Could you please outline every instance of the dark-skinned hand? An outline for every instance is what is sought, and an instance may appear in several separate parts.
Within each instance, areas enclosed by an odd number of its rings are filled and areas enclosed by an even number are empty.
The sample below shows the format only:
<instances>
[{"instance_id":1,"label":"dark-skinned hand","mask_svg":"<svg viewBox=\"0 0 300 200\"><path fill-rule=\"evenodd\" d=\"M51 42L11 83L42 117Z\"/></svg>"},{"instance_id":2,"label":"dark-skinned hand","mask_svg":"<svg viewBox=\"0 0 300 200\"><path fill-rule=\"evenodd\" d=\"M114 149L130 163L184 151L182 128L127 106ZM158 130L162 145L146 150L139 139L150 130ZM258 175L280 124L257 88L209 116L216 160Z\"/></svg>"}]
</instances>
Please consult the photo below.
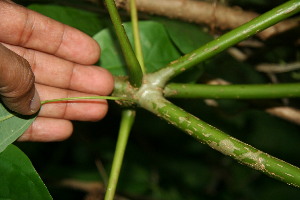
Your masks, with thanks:
<instances>
[{"instance_id":1,"label":"dark-skinned hand","mask_svg":"<svg viewBox=\"0 0 300 200\"><path fill-rule=\"evenodd\" d=\"M51 103L43 105L40 110L40 101L51 99L82 96L109 95L113 88L113 77L107 70L91 65L99 59L100 53L100 48L94 40L82 32L18 5L10 1L4 0L0 0L0 93L1 101L11 110L24 115L31 115L39 111L38 116L30 127L19 139L21 141L59 141L68 138L74 129L70 120L91 121L96 121L102 119L107 112L108 106L106 100L92 101L86 101L67 103Z\"/></svg>"}]
</instances>

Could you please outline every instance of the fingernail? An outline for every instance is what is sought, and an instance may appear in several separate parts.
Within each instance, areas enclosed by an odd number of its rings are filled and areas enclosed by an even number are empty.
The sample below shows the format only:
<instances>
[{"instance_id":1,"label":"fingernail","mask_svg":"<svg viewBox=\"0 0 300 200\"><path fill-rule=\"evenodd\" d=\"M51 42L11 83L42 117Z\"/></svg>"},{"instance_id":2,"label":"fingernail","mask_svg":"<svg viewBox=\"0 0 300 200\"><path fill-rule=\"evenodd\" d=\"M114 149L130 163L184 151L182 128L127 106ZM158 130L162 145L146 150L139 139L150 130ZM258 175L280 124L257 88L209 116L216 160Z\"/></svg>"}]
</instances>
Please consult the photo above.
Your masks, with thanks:
<instances>
[{"instance_id":1,"label":"fingernail","mask_svg":"<svg viewBox=\"0 0 300 200\"><path fill-rule=\"evenodd\" d=\"M36 113L40 108L40 98L38 93L36 89L35 88L35 93L33 98L31 99L30 108L32 113Z\"/></svg>"}]
</instances>

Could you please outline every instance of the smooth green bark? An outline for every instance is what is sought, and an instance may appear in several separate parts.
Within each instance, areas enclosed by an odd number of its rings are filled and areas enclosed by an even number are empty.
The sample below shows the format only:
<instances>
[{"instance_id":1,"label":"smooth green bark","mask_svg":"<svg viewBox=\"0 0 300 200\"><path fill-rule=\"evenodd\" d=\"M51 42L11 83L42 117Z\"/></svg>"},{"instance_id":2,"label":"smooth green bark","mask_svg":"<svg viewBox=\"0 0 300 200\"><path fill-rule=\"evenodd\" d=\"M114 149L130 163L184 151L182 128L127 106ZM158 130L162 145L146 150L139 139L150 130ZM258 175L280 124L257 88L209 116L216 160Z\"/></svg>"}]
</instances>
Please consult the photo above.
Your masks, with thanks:
<instances>
[{"instance_id":1,"label":"smooth green bark","mask_svg":"<svg viewBox=\"0 0 300 200\"><path fill-rule=\"evenodd\" d=\"M133 31L134 43L134 47L137 58L138 62L139 61L141 68L143 74L146 74L146 67L145 69L143 54L141 44L139 31L138 18L136 4L136 0L130 0L130 10L132 26Z\"/></svg>"},{"instance_id":2,"label":"smooth green bark","mask_svg":"<svg viewBox=\"0 0 300 200\"><path fill-rule=\"evenodd\" d=\"M280 180L296 187L300 187L300 170L299 168L267 154L261 151L256 149L249 145L236 139L216 128L208 124L173 104L164 98L161 93L159 88L154 84L149 84L149 86L144 86L136 95L140 106L160 117L181 130L195 138L201 142L220 152L237 160L241 163L266 174L276 179Z\"/></svg>"},{"instance_id":3,"label":"smooth green bark","mask_svg":"<svg viewBox=\"0 0 300 200\"><path fill-rule=\"evenodd\" d=\"M137 59L130 43L123 26L118 12L114 1L112 0L105 0L107 7L108 10L113 24L123 53L128 71L129 75L129 79L132 85L136 86L134 87L138 87L140 86L142 82L143 74L139 63Z\"/></svg>"},{"instance_id":4,"label":"smooth green bark","mask_svg":"<svg viewBox=\"0 0 300 200\"><path fill-rule=\"evenodd\" d=\"M108 185L105 196L105 200L113 200L117 185L120 172L126 147L129 135L133 124L135 119L135 114L137 113L133 110L127 109L122 111L122 116L121 123L119 131L119 135L118 138L112 166L111 173L110 173Z\"/></svg>"},{"instance_id":5,"label":"smooth green bark","mask_svg":"<svg viewBox=\"0 0 300 200\"><path fill-rule=\"evenodd\" d=\"M200 98L223 99L261 99L284 98L293 98L300 97L300 83L280 84L257 84L249 85L251 84L239 85L215 85L193 84L179 84L173 83L167 85L164 90L164 96L174 98Z\"/></svg>"}]
</instances>

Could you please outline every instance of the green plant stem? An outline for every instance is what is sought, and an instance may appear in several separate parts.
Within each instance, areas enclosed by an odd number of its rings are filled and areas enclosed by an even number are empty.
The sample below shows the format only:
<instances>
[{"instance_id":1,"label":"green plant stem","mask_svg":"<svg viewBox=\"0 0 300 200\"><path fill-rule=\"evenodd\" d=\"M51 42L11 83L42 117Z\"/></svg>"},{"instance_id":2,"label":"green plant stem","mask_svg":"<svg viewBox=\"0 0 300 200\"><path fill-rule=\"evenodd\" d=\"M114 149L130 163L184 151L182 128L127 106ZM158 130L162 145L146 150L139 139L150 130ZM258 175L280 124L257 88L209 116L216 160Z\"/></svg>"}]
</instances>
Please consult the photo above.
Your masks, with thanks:
<instances>
[{"instance_id":1,"label":"green plant stem","mask_svg":"<svg viewBox=\"0 0 300 200\"><path fill-rule=\"evenodd\" d=\"M166 86L164 90L164 96L174 98L200 98L223 99L259 99L282 98L291 98L300 97L300 83L280 84L271 84L239 85L214 85L192 84L181 84L171 83Z\"/></svg>"},{"instance_id":2,"label":"green plant stem","mask_svg":"<svg viewBox=\"0 0 300 200\"><path fill-rule=\"evenodd\" d=\"M140 39L139 28L138 21L138 17L136 5L136 0L130 0L130 9L132 25L134 42L136 57L137 55L137 60L139 61L141 68L143 74L146 74L142 49Z\"/></svg>"},{"instance_id":3,"label":"green plant stem","mask_svg":"<svg viewBox=\"0 0 300 200\"><path fill-rule=\"evenodd\" d=\"M41 101L41 105L47 104L48 103L59 102L68 101L81 100L85 100L102 99L109 100L122 101L122 100L126 101L130 101L133 100L125 97L121 97L105 96L85 96L83 97L75 97L63 98L47 100ZM11 118L15 116L14 114L10 114L10 115L5 116L1 118L0 117L0 122Z\"/></svg>"},{"instance_id":4,"label":"green plant stem","mask_svg":"<svg viewBox=\"0 0 300 200\"><path fill-rule=\"evenodd\" d=\"M140 106L159 116L188 134L192 136L201 142L220 152L237 160L241 163L264 173L274 178L296 187L300 187L300 170L299 168L285 162L269 155L257 149L230 136L190 114L163 98L160 94L154 91L153 92L143 93L140 100Z\"/></svg>"},{"instance_id":5,"label":"green plant stem","mask_svg":"<svg viewBox=\"0 0 300 200\"><path fill-rule=\"evenodd\" d=\"M125 97L121 97L105 96L84 96L82 97L75 97L63 98L48 100L41 101L41 105L48 103L57 102L65 101L82 100L90 100L97 99L114 100L118 101L123 100L128 100L126 101L131 100Z\"/></svg>"},{"instance_id":6,"label":"green plant stem","mask_svg":"<svg viewBox=\"0 0 300 200\"><path fill-rule=\"evenodd\" d=\"M170 63L167 67L161 70L168 70L169 67L173 70L169 70L168 79L170 79L201 62L206 60L226 49L240 42L273 25L295 14L300 11L300 0L293 0L285 3L269 11L241 26L225 34L201 47L182 57Z\"/></svg>"},{"instance_id":7,"label":"green plant stem","mask_svg":"<svg viewBox=\"0 0 300 200\"><path fill-rule=\"evenodd\" d=\"M133 110L125 109L127 110L123 110L122 115L121 123L119 133L118 139L114 156L114 158L110 175L107 190L105 196L105 200L113 200L119 176L126 147L130 131L134 122L136 112Z\"/></svg>"},{"instance_id":8,"label":"green plant stem","mask_svg":"<svg viewBox=\"0 0 300 200\"><path fill-rule=\"evenodd\" d=\"M152 74L148 74L144 77L145 81L141 88L138 90L130 88L124 80L120 79L116 79L115 94L119 95L125 93L128 97L134 98L133 102L137 102L138 106L143 108L162 118L171 124L205 144L216 150L237 160L241 163L266 174L274 178L296 187L300 187L300 170L299 168L267 154L243 142L238 140L210 125L189 113L176 106L164 98L162 94L162 89L165 82L164 77L164 73L157 72Z\"/></svg>"},{"instance_id":9,"label":"green plant stem","mask_svg":"<svg viewBox=\"0 0 300 200\"><path fill-rule=\"evenodd\" d=\"M123 26L118 12L115 4L114 0L105 0L109 14L115 29L117 37L119 41L125 60L129 75L129 79L131 84L136 87L140 86L142 82L143 74L139 63L137 59L130 43Z\"/></svg>"}]
</instances>

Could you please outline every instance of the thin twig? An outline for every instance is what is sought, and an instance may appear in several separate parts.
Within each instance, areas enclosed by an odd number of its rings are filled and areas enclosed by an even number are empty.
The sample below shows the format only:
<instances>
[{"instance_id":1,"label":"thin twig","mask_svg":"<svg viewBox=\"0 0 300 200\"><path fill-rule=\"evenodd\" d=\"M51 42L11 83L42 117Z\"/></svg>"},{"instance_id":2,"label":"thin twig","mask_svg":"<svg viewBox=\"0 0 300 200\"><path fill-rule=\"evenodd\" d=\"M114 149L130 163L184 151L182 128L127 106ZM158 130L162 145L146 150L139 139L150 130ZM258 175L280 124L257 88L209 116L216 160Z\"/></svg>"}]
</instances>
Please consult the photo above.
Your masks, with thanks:
<instances>
[{"instance_id":1,"label":"thin twig","mask_svg":"<svg viewBox=\"0 0 300 200\"><path fill-rule=\"evenodd\" d=\"M300 69L300 62L295 62L293 63L278 64L274 64L264 63L259 65L255 67L256 70L260 72L269 73L283 73L292 71Z\"/></svg>"},{"instance_id":2,"label":"thin twig","mask_svg":"<svg viewBox=\"0 0 300 200\"><path fill-rule=\"evenodd\" d=\"M132 27L133 31L134 43L134 48L137 58L138 62L139 61L141 68L143 74L146 74L146 67L145 69L143 54L141 44L140 36L139 32L138 17L137 13L136 4L135 5L136 0L130 0L130 8Z\"/></svg>"},{"instance_id":3,"label":"thin twig","mask_svg":"<svg viewBox=\"0 0 300 200\"><path fill-rule=\"evenodd\" d=\"M273 115L286 120L294 123L300 125L300 110L298 109L286 106L281 106L283 107L275 107L266 109L266 112Z\"/></svg>"}]
</instances>

